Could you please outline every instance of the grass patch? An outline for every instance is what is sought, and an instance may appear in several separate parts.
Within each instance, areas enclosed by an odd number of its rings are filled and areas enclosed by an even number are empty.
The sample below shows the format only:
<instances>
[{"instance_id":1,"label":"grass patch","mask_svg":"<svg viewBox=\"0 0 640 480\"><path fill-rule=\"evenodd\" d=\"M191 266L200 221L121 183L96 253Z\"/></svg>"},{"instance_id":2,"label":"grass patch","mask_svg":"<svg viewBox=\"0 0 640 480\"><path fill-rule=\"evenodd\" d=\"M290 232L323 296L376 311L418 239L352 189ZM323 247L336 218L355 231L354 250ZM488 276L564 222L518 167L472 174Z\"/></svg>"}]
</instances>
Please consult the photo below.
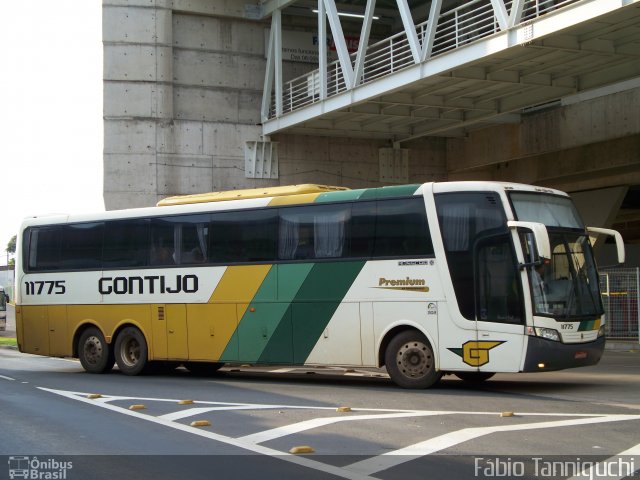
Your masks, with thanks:
<instances>
[{"instance_id":1,"label":"grass patch","mask_svg":"<svg viewBox=\"0 0 640 480\"><path fill-rule=\"evenodd\" d=\"M4 337L0 337L0 346L17 346L17 339L15 338Z\"/></svg>"}]
</instances>

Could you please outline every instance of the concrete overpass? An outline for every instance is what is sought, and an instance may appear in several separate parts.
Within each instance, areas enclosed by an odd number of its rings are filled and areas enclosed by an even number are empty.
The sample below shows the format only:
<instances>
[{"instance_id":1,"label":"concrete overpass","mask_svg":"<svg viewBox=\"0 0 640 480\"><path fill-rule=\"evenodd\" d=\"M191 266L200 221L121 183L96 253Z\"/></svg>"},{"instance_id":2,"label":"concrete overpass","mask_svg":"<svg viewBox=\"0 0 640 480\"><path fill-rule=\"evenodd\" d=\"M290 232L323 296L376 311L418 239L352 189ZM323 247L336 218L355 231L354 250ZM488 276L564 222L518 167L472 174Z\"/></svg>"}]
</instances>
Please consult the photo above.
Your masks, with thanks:
<instances>
[{"instance_id":1,"label":"concrete overpass","mask_svg":"<svg viewBox=\"0 0 640 480\"><path fill-rule=\"evenodd\" d=\"M573 192L589 221L622 229L628 242L640 242L640 3L636 0L325 0L271 0L242 2L226 0L103 0L103 34L105 57L105 198L107 209L152 204L165 195L257 186L313 182L359 187L437 180L498 179L550 186ZM591 208L597 194L599 208Z\"/></svg>"}]
</instances>

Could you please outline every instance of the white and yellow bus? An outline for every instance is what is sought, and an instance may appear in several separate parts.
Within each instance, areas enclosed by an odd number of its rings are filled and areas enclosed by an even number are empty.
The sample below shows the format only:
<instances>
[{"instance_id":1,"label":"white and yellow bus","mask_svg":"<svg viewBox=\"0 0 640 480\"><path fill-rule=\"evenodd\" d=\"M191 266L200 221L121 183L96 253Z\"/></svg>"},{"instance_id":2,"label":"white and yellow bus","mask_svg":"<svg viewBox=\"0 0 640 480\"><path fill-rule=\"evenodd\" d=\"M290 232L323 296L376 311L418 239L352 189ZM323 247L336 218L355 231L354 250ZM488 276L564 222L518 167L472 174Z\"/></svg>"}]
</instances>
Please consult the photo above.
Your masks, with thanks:
<instances>
[{"instance_id":1,"label":"white and yellow bus","mask_svg":"<svg viewBox=\"0 0 640 480\"><path fill-rule=\"evenodd\" d=\"M569 196L561 191L524 185L492 182L452 182L353 190L315 185L303 185L175 197L161 201L157 207L108 212L92 215L31 218L25 221L19 234L16 267L17 334L20 351L42 355L77 357L88 372L104 373L116 363L122 373L136 375L155 362L174 362L194 371L214 371L227 363L385 367L393 381L404 388L426 388L448 372L468 381L482 381L499 372L537 372L597 364L604 350L604 317L590 235L602 234L615 236L620 263L625 260L621 235L611 230L585 228Z\"/></svg>"}]
</instances>

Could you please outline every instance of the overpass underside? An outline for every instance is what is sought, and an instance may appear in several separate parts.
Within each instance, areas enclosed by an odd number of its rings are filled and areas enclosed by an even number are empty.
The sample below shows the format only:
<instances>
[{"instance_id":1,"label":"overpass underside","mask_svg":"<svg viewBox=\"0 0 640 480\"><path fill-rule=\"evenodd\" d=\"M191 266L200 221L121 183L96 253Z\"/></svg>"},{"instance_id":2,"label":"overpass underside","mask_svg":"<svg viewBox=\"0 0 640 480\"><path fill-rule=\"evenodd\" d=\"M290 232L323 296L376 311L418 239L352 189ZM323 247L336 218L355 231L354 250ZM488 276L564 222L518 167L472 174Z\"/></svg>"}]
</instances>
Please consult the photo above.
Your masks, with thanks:
<instances>
[{"instance_id":1,"label":"overpass underside","mask_svg":"<svg viewBox=\"0 0 640 480\"><path fill-rule=\"evenodd\" d=\"M584 101L594 91L596 96L640 86L640 2L633 0L479 0L462 2L435 0L431 2L400 0L351 0L338 5L332 0L313 2L318 13L319 57L317 68L292 79L283 78L282 60L282 16L303 1L269 0L265 3L267 13L272 14L262 109L263 135L280 133L359 137L389 140L395 147L425 137L464 137L473 131L491 126L520 123L523 115L555 105ZM343 26L342 10L346 7L358 8L363 14L357 51L349 51ZM372 29L385 13L402 20L396 34L378 41L370 41ZM327 62L327 35L333 38L338 60ZM427 19L416 24L415 19Z\"/></svg>"},{"instance_id":2,"label":"overpass underside","mask_svg":"<svg viewBox=\"0 0 640 480\"><path fill-rule=\"evenodd\" d=\"M354 144L368 140L380 153L380 176L392 184L398 170L401 178L424 180L432 177L411 173L425 164L444 164L446 180L486 179L530 183L572 191L587 220L620 229L628 243L640 243L640 24L640 1L632 0L343 0L338 4L333 0L265 0L266 13L272 13L261 115L263 134L286 144L291 138L349 137ZM292 15L313 8L316 13L319 50L317 63L288 79L283 75L282 32L283 17L290 29ZM393 34L373 40L376 23L394 17ZM344 12L360 12L362 19L345 21ZM349 50L347 40L358 37L357 47ZM333 46L335 61L329 61L327 43ZM634 261L640 262L639 250ZM598 209L592 207L597 197Z\"/></svg>"}]
</instances>

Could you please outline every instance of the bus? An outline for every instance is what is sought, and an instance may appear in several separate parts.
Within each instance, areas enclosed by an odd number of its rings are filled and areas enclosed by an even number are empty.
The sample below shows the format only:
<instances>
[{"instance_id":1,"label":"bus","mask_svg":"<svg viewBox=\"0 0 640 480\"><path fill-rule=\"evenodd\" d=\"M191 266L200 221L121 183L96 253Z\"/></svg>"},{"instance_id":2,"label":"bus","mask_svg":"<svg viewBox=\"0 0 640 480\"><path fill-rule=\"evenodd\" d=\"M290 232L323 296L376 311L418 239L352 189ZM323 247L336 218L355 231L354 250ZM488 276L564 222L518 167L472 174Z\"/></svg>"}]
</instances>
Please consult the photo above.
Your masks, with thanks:
<instances>
[{"instance_id":1,"label":"bus","mask_svg":"<svg viewBox=\"0 0 640 480\"><path fill-rule=\"evenodd\" d=\"M318 185L300 185L165 198L156 207L104 212L100 214L28 218L20 229L16 262L16 319L19 350L34 354L78 358L87 372L104 374L116 364L123 374L136 375L157 364L182 365L194 373L213 372L226 364L332 366L386 368L391 380L403 388L428 388L448 373L470 382L484 381L498 372L540 372L597 364L604 350L604 316L591 237L606 235L615 238L620 263L625 259L621 235L612 230L585 227L568 194L553 189L499 182L444 182L352 190Z\"/></svg>"}]
</instances>

